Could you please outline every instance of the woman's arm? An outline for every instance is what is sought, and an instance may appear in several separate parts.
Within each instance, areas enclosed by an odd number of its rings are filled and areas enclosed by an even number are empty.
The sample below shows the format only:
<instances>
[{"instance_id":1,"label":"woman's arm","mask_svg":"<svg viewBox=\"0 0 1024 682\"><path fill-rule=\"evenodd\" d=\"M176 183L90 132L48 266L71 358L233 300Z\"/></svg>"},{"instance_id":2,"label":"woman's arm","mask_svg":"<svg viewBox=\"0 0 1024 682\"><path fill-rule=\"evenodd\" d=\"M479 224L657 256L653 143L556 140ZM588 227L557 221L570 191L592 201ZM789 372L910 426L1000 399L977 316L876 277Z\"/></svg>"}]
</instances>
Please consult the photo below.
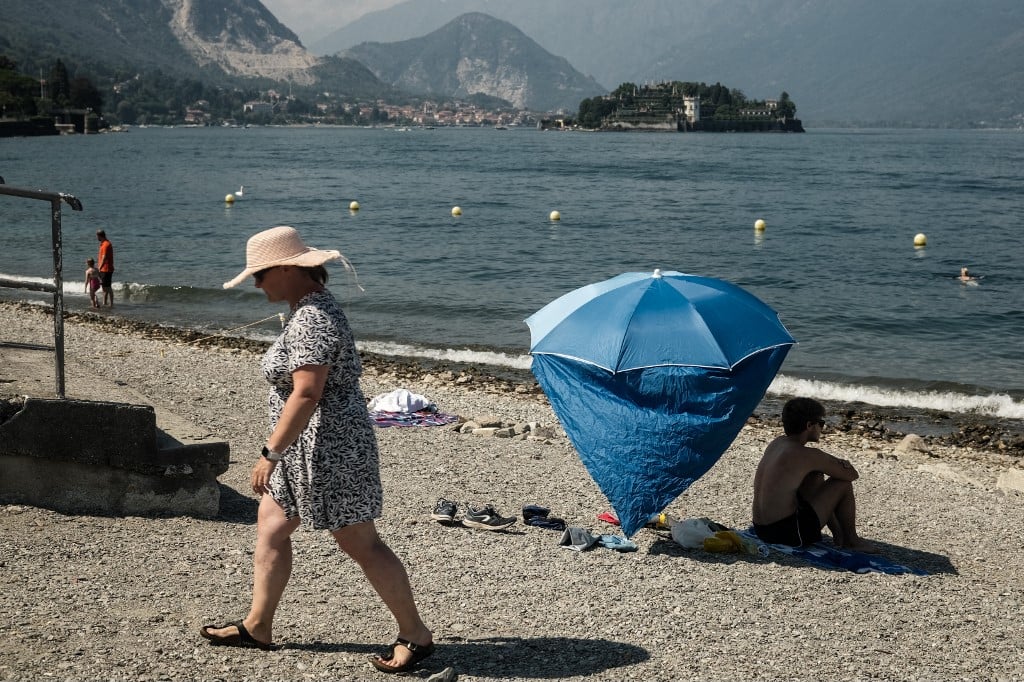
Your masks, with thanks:
<instances>
[{"instance_id":1,"label":"woman's arm","mask_svg":"<svg viewBox=\"0 0 1024 682\"><path fill-rule=\"evenodd\" d=\"M267 447L277 452L282 452L294 442L306 427L322 396L329 369L327 365L305 365L292 371L293 389L283 408L274 430L267 442Z\"/></svg>"},{"instance_id":2,"label":"woman's arm","mask_svg":"<svg viewBox=\"0 0 1024 682\"><path fill-rule=\"evenodd\" d=\"M276 452L282 452L294 442L306 427L322 396L329 369L327 365L305 365L292 371L293 389L284 405L276 426L267 441L267 447ZM254 467L252 474L252 486L255 493L262 494L267 491L267 487L276 462L261 457Z\"/></svg>"}]
</instances>

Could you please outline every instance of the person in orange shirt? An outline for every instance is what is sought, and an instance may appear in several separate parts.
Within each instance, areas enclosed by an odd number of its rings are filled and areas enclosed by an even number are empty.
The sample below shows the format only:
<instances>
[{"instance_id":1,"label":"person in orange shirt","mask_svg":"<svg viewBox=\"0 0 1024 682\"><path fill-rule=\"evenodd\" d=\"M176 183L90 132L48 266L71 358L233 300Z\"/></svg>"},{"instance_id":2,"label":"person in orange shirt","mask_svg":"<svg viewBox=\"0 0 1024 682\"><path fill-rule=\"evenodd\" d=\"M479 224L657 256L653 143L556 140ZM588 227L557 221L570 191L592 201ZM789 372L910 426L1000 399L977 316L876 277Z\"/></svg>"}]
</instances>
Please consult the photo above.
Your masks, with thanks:
<instances>
[{"instance_id":1,"label":"person in orange shirt","mask_svg":"<svg viewBox=\"0 0 1024 682\"><path fill-rule=\"evenodd\" d=\"M96 233L97 238L100 243L98 257L98 262L97 269L100 273L101 285L103 292L103 304L113 307L114 299L112 288L112 278L114 270L114 250L112 244L107 238L104 230L98 230Z\"/></svg>"}]
</instances>

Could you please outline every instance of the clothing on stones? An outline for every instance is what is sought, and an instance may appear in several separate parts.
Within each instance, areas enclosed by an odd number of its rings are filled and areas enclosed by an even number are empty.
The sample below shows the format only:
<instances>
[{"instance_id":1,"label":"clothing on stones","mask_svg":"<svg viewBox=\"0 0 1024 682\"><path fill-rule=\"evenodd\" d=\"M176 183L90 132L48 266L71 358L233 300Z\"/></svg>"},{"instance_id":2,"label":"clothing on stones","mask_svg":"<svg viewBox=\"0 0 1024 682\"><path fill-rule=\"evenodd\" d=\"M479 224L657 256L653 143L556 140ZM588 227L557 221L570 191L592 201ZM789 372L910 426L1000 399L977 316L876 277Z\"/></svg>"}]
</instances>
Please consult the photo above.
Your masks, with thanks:
<instances>
[{"instance_id":1,"label":"clothing on stones","mask_svg":"<svg viewBox=\"0 0 1024 682\"><path fill-rule=\"evenodd\" d=\"M287 518L299 517L306 528L334 531L342 527L379 518L382 510L382 494L377 443L359 381L361 366L351 331L341 306L329 292L325 290L304 296L289 317L283 331L264 356L261 369L270 384L269 403L271 430L275 427L286 401L294 388L292 372L305 365L324 365L329 367L323 394L305 429L288 449L272 474L269 485L271 495L282 507Z\"/></svg>"}]
</instances>

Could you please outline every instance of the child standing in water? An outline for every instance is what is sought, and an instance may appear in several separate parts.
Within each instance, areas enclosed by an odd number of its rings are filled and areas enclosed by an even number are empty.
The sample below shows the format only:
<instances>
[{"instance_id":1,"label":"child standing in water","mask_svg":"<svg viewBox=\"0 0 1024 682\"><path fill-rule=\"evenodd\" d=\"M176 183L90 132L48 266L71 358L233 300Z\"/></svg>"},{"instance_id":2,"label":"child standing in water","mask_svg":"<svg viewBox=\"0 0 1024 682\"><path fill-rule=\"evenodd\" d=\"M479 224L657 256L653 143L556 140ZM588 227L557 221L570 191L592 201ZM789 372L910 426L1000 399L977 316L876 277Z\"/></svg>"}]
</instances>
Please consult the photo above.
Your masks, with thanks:
<instances>
[{"instance_id":1,"label":"child standing in water","mask_svg":"<svg viewBox=\"0 0 1024 682\"><path fill-rule=\"evenodd\" d=\"M100 307L96 297L96 292L101 288L101 281L99 272L95 267L95 263L94 259L90 258L86 260L87 266L85 273L85 289L88 293L91 301L91 307L96 309Z\"/></svg>"}]
</instances>

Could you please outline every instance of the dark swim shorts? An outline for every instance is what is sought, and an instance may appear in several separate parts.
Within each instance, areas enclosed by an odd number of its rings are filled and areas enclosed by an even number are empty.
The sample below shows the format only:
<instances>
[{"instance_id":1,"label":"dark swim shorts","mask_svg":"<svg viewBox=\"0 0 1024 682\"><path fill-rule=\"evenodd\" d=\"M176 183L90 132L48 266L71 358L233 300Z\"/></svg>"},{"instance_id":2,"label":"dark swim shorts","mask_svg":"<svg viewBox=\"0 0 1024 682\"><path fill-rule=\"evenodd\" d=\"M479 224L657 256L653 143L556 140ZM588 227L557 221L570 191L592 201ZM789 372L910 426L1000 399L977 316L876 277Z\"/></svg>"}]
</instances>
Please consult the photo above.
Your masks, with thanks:
<instances>
[{"instance_id":1,"label":"dark swim shorts","mask_svg":"<svg viewBox=\"0 0 1024 682\"><path fill-rule=\"evenodd\" d=\"M760 539L768 543L795 546L805 546L821 540L821 524L815 511L811 505L802 498L798 498L798 507L797 512L776 522L764 525L754 524L754 531Z\"/></svg>"},{"instance_id":2,"label":"dark swim shorts","mask_svg":"<svg viewBox=\"0 0 1024 682\"><path fill-rule=\"evenodd\" d=\"M108 289L111 288L113 272L101 272L100 275L101 280L101 284L104 289Z\"/></svg>"}]
</instances>

